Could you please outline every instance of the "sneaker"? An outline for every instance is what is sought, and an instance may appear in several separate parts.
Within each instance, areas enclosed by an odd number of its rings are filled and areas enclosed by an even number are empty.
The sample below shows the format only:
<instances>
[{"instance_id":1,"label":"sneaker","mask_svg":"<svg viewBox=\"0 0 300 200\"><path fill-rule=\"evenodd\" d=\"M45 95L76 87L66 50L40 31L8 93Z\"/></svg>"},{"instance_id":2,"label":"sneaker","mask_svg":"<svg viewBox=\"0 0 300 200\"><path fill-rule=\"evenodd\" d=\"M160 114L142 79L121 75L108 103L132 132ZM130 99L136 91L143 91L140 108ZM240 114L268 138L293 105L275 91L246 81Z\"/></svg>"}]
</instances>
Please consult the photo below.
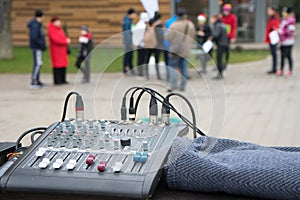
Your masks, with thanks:
<instances>
[{"instance_id":1,"label":"sneaker","mask_svg":"<svg viewBox=\"0 0 300 200\"><path fill-rule=\"evenodd\" d=\"M44 88L47 87L48 87L48 85L41 82L38 82L38 86L39 85Z\"/></svg>"},{"instance_id":2,"label":"sneaker","mask_svg":"<svg viewBox=\"0 0 300 200\"><path fill-rule=\"evenodd\" d=\"M282 76L283 72L282 70L278 70L276 74L278 75L276 76Z\"/></svg>"},{"instance_id":3,"label":"sneaker","mask_svg":"<svg viewBox=\"0 0 300 200\"><path fill-rule=\"evenodd\" d=\"M271 71L267 71L267 74L276 74L276 70L269 70Z\"/></svg>"},{"instance_id":4,"label":"sneaker","mask_svg":"<svg viewBox=\"0 0 300 200\"><path fill-rule=\"evenodd\" d=\"M29 88L32 89L40 89L43 87L39 84L30 84Z\"/></svg>"},{"instance_id":5,"label":"sneaker","mask_svg":"<svg viewBox=\"0 0 300 200\"><path fill-rule=\"evenodd\" d=\"M211 79L215 80L219 80L223 79L223 76L220 74L219 74Z\"/></svg>"},{"instance_id":6,"label":"sneaker","mask_svg":"<svg viewBox=\"0 0 300 200\"><path fill-rule=\"evenodd\" d=\"M289 77L293 74L292 73L291 71L287 71L286 76Z\"/></svg>"}]
</instances>

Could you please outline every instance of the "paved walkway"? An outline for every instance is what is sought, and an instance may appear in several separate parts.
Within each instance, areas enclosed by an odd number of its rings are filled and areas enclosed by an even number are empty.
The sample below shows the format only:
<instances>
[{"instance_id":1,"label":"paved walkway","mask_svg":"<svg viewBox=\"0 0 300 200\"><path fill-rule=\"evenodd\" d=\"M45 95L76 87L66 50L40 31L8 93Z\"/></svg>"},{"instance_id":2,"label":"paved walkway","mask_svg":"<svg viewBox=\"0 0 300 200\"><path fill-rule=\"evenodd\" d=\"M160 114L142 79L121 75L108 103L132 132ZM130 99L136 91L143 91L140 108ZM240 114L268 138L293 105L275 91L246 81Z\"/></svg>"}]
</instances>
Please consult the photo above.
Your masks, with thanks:
<instances>
[{"instance_id":1,"label":"paved walkway","mask_svg":"<svg viewBox=\"0 0 300 200\"><path fill-rule=\"evenodd\" d=\"M264 73L271 67L270 58L261 61L250 63L230 65L226 73L224 82L211 81L212 71L201 78L194 70L190 71L191 78L188 88L184 93L195 105L199 126L210 135L253 142L264 145L300 145L300 75L299 66L300 60L299 55L300 49L299 40L294 50L295 67L293 78L271 76ZM39 90L30 90L27 85L30 75L20 75L0 74L0 85L1 94L0 103L0 141L15 141L19 134L30 128L38 126L47 126L56 121L60 120L64 99L67 93L74 89L83 94L87 111L86 114L87 118L102 118L119 119L121 98L125 90L131 86L144 85L156 88L163 93L167 92L163 81L157 81L153 78L149 81L141 81L134 77L125 77L118 73L100 75L92 74L92 84L75 84L75 74L68 77L71 84L64 86L53 86L51 76L42 74L42 78L50 87ZM147 97L143 102L138 113L139 117L147 117ZM190 117L187 107L177 99L173 99L177 108ZM73 107L70 103L68 115L74 117ZM222 132L218 131L222 125Z\"/></svg>"}]
</instances>

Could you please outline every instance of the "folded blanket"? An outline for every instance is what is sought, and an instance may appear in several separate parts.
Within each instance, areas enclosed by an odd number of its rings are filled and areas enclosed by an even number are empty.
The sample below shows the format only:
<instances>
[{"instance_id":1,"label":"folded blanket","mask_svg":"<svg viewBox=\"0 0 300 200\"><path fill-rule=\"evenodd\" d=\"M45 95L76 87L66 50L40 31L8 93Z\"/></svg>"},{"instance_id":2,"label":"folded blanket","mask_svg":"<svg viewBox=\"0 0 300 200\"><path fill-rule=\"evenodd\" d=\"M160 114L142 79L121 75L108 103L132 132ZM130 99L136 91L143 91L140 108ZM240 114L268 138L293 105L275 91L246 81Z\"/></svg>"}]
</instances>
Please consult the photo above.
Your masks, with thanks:
<instances>
[{"instance_id":1,"label":"folded blanket","mask_svg":"<svg viewBox=\"0 0 300 200\"><path fill-rule=\"evenodd\" d=\"M300 199L300 147L264 147L259 145L226 139L220 139L209 137L200 137L192 141L186 138L181 138L177 137L174 142L165 168L167 185L172 189L176 189L205 192L223 192L231 194L243 195L255 197L281 200L296 199Z\"/></svg>"}]
</instances>

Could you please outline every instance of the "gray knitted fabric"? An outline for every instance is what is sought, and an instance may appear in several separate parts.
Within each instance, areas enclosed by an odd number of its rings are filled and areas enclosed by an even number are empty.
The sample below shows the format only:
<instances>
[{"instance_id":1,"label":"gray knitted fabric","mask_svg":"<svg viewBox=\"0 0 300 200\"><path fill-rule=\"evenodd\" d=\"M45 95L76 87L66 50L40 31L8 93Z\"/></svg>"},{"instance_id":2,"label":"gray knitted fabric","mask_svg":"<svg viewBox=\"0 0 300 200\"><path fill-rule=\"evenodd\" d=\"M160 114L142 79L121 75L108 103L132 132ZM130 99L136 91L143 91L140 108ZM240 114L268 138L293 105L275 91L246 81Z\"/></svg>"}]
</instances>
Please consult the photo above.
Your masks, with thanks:
<instances>
[{"instance_id":1,"label":"gray knitted fabric","mask_svg":"<svg viewBox=\"0 0 300 200\"><path fill-rule=\"evenodd\" d=\"M166 179L168 186L172 189L176 189L205 192L219 192L263 198L283 200L292 199L300 199L300 147L265 147L254 144L225 139L218 139L210 137L201 137L192 141L186 138L176 138L170 153L165 169Z\"/></svg>"}]
</instances>

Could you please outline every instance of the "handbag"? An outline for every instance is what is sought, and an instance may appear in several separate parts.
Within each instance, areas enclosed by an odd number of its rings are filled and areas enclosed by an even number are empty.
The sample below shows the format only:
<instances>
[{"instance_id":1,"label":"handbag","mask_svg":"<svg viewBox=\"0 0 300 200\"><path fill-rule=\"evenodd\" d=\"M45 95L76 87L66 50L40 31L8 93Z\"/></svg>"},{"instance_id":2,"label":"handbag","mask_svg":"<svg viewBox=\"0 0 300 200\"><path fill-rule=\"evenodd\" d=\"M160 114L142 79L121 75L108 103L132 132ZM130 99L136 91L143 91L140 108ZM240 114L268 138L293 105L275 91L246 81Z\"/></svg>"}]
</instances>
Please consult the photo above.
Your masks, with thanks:
<instances>
[{"instance_id":1,"label":"handbag","mask_svg":"<svg viewBox=\"0 0 300 200\"><path fill-rule=\"evenodd\" d=\"M144 34L143 43L144 41L144 46L145 48L149 48L152 49L157 47L157 40L154 27L148 27L145 32Z\"/></svg>"},{"instance_id":2,"label":"handbag","mask_svg":"<svg viewBox=\"0 0 300 200\"><path fill-rule=\"evenodd\" d=\"M183 38L181 41L182 42L177 42L172 45L171 44L170 51L173 54L179 54L183 53L184 49L184 42L185 42L188 31L188 24L186 24L186 25Z\"/></svg>"}]
</instances>

